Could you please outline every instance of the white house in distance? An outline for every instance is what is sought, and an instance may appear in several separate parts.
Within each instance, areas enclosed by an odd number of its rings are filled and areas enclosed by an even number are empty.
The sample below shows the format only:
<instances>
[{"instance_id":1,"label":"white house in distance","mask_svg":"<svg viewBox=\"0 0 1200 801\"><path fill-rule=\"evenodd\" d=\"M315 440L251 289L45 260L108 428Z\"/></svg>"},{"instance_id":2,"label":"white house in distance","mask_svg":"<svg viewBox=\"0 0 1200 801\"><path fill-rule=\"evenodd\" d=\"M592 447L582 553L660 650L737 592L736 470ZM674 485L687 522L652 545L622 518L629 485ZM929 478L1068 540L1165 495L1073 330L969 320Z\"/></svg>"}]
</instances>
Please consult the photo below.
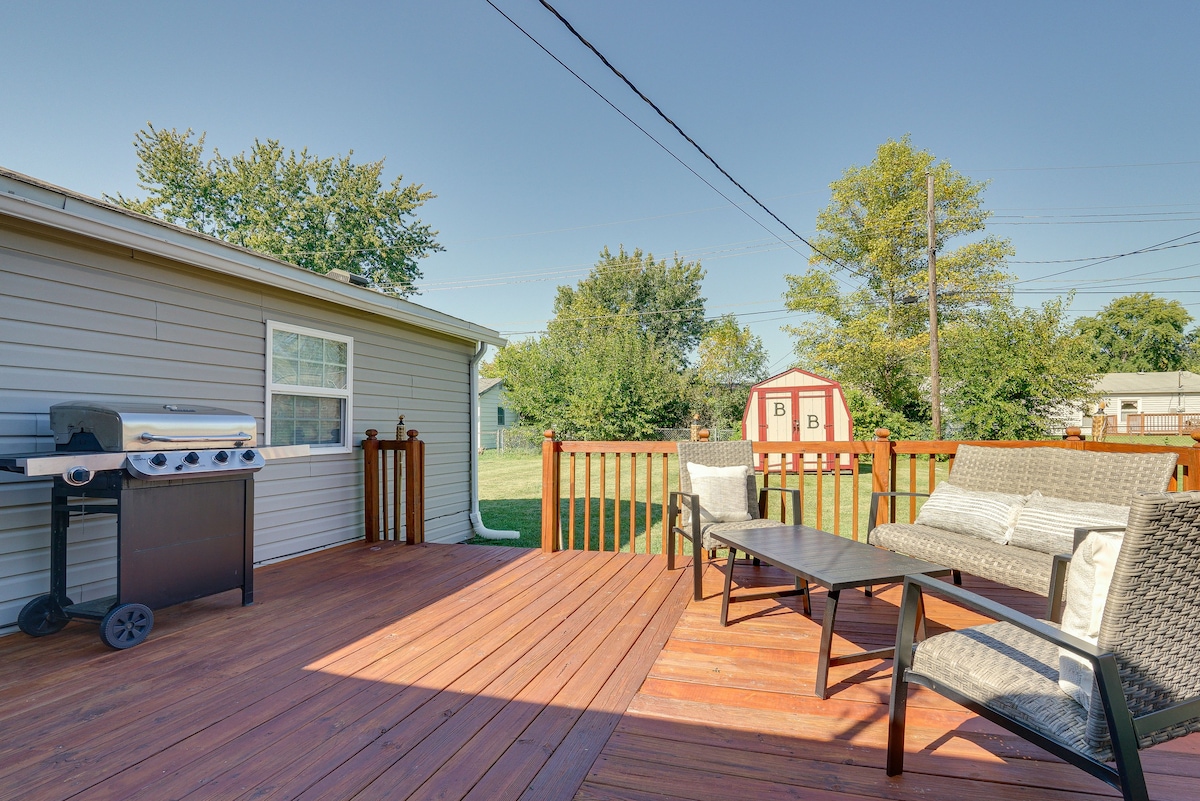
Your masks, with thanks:
<instances>
[{"instance_id":1,"label":"white house in distance","mask_svg":"<svg viewBox=\"0 0 1200 801\"><path fill-rule=\"evenodd\" d=\"M478 407L479 433L478 450L483 451L502 447L504 434L519 421L517 413L506 405L504 391L503 378L486 378L480 377L478 381Z\"/></svg>"},{"instance_id":2,"label":"white house in distance","mask_svg":"<svg viewBox=\"0 0 1200 801\"><path fill-rule=\"evenodd\" d=\"M1181 426L1185 429L1190 425L1200 425L1200 375L1186 371L1162 372L1107 373L1098 379L1094 389L1104 407L1109 431L1123 433L1173 433ZM1090 431L1092 424L1091 416L1084 416L1080 422L1084 431Z\"/></svg>"},{"instance_id":3,"label":"white house in distance","mask_svg":"<svg viewBox=\"0 0 1200 801\"><path fill-rule=\"evenodd\" d=\"M497 332L399 298L356 286L0 168L0 454L55 450L47 413L52 404L69 401L186 403L228 408L256 417L261 445L310 444L311 456L271 462L256 476L254 504L255 563L278 560L363 538L362 440L370 427L390 438L401 413L426 443L425 535L431 542L469 539L475 528L475 369L489 346L504 345ZM49 590L50 481L0 472L0 633L10 630L24 601ZM111 522L69 527L68 592L76 602L113 594L116 565L116 528ZM287 338L299 338L336 356L338 381L309 384L302 376L283 387L272 382L272 359L286 358ZM300 406L319 408L319 425L302 425ZM313 442L297 432L307 428L325 433Z\"/></svg>"}]
</instances>

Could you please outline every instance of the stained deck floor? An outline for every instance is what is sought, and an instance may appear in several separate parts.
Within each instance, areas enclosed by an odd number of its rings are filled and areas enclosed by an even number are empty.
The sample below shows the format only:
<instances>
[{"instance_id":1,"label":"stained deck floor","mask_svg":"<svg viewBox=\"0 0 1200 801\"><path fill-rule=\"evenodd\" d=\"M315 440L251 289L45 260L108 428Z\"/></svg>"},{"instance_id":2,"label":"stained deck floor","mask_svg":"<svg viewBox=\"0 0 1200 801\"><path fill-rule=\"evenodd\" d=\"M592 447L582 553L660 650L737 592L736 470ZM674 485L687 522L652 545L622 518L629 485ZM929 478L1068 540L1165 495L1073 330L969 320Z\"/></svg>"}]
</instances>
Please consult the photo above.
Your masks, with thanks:
<instances>
[{"instance_id":1,"label":"stained deck floor","mask_svg":"<svg viewBox=\"0 0 1200 801\"><path fill-rule=\"evenodd\" d=\"M256 570L256 605L242 609L234 592L159 611L150 639L127 653L101 646L94 625L74 623L55 636L34 640L19 634L0 639L0 799L524 799L661 801L722 799L1083 799L1112 794L1107 787L930 693L914 692L909 708L909 754L905 776L888 780L882 769L890 662L833 668L831 698L819 702L812 692L823 593L815 592L813 621L796 612L797 599L737 604L733 626L716 625L720 574L710 566L705 602L690 603L690 571L667 572L662 557L569 552L551 555L498 547L353 545ZM844 592L834 651L886 645L893 637L898 590L892 586L873 599ZM1154 799L1200 798L1200 740L1195 736L1144 752ZM976 622L955 608L931 600L928 611L935 626ZM739 582L747 586L786 581L770 568L738 567ZM977 582L991 596L1036 612L1033 596Z\"/></svg>"}]
</instances>

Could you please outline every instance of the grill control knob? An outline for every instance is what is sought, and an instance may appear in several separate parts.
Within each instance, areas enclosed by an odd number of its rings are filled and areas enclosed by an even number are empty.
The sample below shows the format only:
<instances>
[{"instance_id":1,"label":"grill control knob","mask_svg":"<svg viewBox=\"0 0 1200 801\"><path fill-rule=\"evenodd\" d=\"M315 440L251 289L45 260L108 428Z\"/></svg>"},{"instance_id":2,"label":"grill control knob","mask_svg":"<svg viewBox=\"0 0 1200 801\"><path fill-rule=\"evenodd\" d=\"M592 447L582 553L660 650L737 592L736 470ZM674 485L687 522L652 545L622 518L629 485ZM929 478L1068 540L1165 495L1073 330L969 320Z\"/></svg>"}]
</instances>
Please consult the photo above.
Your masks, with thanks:
<instances>
[{"instance_id":1,"label":"grill control knob","mask_svg":"<svg viewBox=\"0 0 1200 801\"><path fill-rule=\"evenodd\" d=\"M159 467L160 468L166 466L168 460L165 454L161 453L158 453L149 460L149 463L155 467Z\"/></svg>"},{"instance_id":2,"label":"grill control knob","mask_svg":"<svg viewBox=\"0 0 1200 801\"><path fill-rule=\"evenodd\" d=\"M65 482L73 486L81 486L86 484L92 480L94 474L92 470L82 466L75 466L64 472L63 478Z\"/></svg>"},{"instance_id":3,"label":"grill control knob","mask_svg":"<svg viewBox=\"0 0 1200 801\"><path fill-rule=\"evenodd\" d=\"M248 462L254 461L256 455L253 450L245 450L240 455L243 461Z\"/></svg>"},{"instance_id":4,"label":"grill control knob","mask_svg":"<svg viewBox=\"0 0 1200 801\"><path fill-rule=\"evenodd\" d=\"M199 455L195 452L190 452L184 457L183 461L187 464L190 465L196 465L200 460Z\"/></svg>"},{"instance_id":5,"label":"grill control knob","mask_svg":"<svg viewBox=\"0 0 1200 801\"><path fill-rule=\"evenodd\" d=\"M228 461L229 457L229 452L222 450L215 454L213 458L216 463L220 464L224 464Z\"/></svg>"}]
</instances>

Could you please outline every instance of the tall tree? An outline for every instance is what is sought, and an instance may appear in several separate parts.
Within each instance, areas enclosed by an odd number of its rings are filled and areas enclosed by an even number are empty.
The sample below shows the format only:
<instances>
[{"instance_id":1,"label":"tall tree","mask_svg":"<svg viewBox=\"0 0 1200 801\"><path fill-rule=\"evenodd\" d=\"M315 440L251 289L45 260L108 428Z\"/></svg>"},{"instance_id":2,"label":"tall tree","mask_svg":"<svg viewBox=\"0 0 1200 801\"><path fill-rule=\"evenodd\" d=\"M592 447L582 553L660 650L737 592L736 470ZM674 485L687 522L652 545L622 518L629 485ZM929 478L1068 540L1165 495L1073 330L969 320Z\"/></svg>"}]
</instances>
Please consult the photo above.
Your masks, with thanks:
<instances>
[{"instance_id":1,"label":"tall tree","mask_svg":"<svg viewBox=\"0 0 1200 801\"><path fill-rule=\"evenodd\" d=\"M510 344L498 352L492 372L505 380L506 399L525 421L539 428L551 428L566 439L635 440L652 438L656 428L676 425L683 413L683 376L674 370L668 355L640 331L633 316L608 314L596 305L582 302L572 310L580 313L586 307L591 313L551 321L545 334L537 339Z\"/></svg>"},{"instance_id":2,"label":"tall tree","mask_svg":"<svg viewBox=\"0 0 1200 801\"><path fill-rule=\"evenodd\" d=\"M724 427L736 427L742 417L750 385L766 377L767 354L761 339L753 334L749 328L739 326L735 315L727 314L712 323L700 342L695 373L693 410L705 412L712 423Z\"/></svg>"},{"instance_id":3,"label":"tall tree","mask_svg":"<svg viewBox=\"0 0 1200 801\"><path fill-rule=\"evenodd\" d=\"M949 423L957 438L982 440L1035 439L1042 437L1073 408L1083 407L1090 398L1096 375L1090 360L1090 344L1065 321L1066 302L1055 298L1038 309L1018 308L1007 302L968 312L947 329L943 374L946 383L943 398Z\"/></svg>"},{"instance_id":4,"label":"tall tree","mask_svg":"<svg viewBox=\"0 0 1200 801\"><path fill-rule=\"evenodd\" d=\"M670 264L636 248L630 254L621 246L614 256L606 246L600 253L600 257L590 274L575 287L559 286L555 302L555 316L561 319L584 316L600 309L602 313L626 315L633 319L639 331L671 357L676 368L681 370L706 329L704 299L701 295L701 283L705 274L699 262L685 262L676 255Z\"/></svg>"},{"instance_id":5,"label":"tall tree","mask_svg":"<svg viewBox=\"0 0 1200 801\"><path fill-rule=\"evenodd\" d=\"M422 276L417 260L443 248L436 242L436 232L414 215L418 207L435 196L417 184L404 185L399 176L384 190L381 178L384 160L355 165L349 155L321 159L305 151L285 151L277 140L255 141L251 151L227 158L214 148L212 158L204 159L205 133L194 139L193 131L160 130L150 124L135 136L138 185L149 194L145 198L105 197L119 205L271 255L320 273L339 268L367 278L374 286L404 297L414 293L413 282Z\"/></svg>"},{"instance_id":6,"label":"tall tree","mask_svg":"<svg viewBox=\"0 0 1200 801\"><path fill-rule=\"evenodd\" d=\"M925 150L915 150L908 136L881 144L871 164L850 166L832 185L831 203L818 214L812 266L805 274L786 276L789 286L784 298L789 309L814 315L810 325L789 326L800 362L874 397L887 409L914 421L928 415L928 404L920 390L922 377L928 375L926 172L933 172L935 183L937 273L939 318L951 323L968 308L997 301L1008 275L1003 271L1004 259L1013 253L1009 240L982 234L990 213L983 208L984 182L974 182ZM968 234L971 240L950 251L945 243Z\"/></svg>"},{"instance_id":7,"label":"tall tree","mask_svg":"<svg viewBox=\"0 0 1200 801\"><path fill-rule=\"evenodd\" d=\"M1200 331L1193 329L1190 333L1185 330L1193 319L1180 301L1162 298L1150 293L1136 293L1114 299L1095 316L1078 318L1076 327L1095 347L1095 366L1099 372L1169 371L1183 369L1187 365L1191 350L1200 338Z\"/></svg>"}]
</instances>

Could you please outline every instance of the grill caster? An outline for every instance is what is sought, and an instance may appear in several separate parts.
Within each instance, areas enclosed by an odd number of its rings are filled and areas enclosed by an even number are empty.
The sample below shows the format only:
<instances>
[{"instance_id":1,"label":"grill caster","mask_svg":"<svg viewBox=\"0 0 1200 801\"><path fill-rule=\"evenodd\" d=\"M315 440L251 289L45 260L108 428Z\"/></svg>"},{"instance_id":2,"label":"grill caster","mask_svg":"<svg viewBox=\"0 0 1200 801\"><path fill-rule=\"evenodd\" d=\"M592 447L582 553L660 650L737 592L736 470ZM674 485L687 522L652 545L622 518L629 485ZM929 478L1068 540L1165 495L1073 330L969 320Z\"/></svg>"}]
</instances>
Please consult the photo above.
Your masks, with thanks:
<instances>
[{"instance_id":1,"label":"grill caster","mask_svg":"<svg viewBox=\"0 0 1200 801\"><path fill-rule=\"evenodd\" d=\"M115 649L128 649L141 643L151 631L153 624L153 614L149 607L136 603L126 603L115 606L105 615L100 624L100 638L105 645Z\"/></svg>"},{"instance_id":2,"label":"grill caster","mask_svg":"<svg viewBox=\"0 0 1200 801\"><path fill-rule=\"evenodd\" d=\"M52 595L46 594L34 598L24 605L18 615L17 623L21 631L32 637L39 637L53 634L63 629L69 620L59 604L55 603ZM68 598L65 605L71 605L72 601Z\"/></svg>"}]
</instances>

